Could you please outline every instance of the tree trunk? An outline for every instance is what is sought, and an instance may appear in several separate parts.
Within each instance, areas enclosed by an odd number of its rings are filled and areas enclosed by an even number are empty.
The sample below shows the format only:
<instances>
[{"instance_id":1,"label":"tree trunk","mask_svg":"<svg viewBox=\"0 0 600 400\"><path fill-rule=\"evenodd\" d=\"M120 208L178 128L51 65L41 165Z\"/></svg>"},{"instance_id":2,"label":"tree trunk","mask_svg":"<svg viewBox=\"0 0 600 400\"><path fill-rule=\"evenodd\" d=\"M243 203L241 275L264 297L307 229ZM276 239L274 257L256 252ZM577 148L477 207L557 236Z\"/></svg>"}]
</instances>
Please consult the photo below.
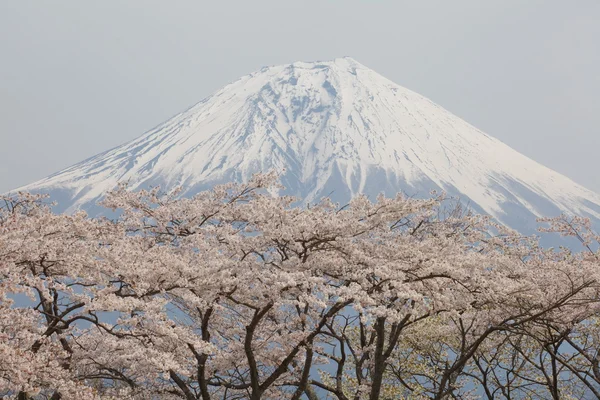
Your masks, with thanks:
<instances>
[{"instance_id":1,"label":"tree trunk","mask_svg":"<svg viewBox=\"0 0 600 400\"><path fill-rule=\"evenodd\" d=\"M371 391L369 399L372 400L378 400L380 395L384 372L386 367L384 354L385 338L385 318L381 317L377 319L375 330L377 333L375 352L374 357L374 366L372 376Z\"/></svg>"}]
</instances>

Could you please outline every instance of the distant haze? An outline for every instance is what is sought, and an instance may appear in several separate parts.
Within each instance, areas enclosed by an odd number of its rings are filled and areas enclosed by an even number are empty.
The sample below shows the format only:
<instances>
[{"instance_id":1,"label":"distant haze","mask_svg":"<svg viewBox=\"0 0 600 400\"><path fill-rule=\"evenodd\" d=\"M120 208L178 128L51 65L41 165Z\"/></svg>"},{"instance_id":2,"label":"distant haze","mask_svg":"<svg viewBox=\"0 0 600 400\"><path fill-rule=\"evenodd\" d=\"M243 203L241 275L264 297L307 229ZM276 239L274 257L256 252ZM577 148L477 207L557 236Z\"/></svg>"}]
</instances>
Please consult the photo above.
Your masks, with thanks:
<instances>
[{"instance_id":1,"label":"distant haze","mask_svg":"<svg viewBox=\"0 0 600 400\"><path fill-rule=\"evenodd\" d=\"M139 0L90 2L57 0L50 2L22 0L0 2L0 193L29 183L133 138L193 104L233 80L265 65L282 64L300 60L325 60L348 55L399 84L425 96L522 153L600 193L597 162L600 145L600 43L600 2L596 0L431 1L236 1L215 2Z\"/></svg>"}]
</instances>

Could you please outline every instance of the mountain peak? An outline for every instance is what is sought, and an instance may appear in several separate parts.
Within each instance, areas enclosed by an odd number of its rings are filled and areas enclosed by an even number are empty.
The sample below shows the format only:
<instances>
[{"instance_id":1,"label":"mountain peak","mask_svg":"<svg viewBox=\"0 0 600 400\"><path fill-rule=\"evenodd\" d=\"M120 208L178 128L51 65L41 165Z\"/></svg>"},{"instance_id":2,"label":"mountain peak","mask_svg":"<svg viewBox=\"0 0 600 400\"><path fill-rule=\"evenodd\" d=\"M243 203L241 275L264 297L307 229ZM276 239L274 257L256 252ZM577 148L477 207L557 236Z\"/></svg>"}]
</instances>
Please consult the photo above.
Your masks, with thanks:
<instances>
[{"instance_id":1,"label":"mountain peak","mask_svg":"<svg viewBox=\"0 0 600 400\"><path fill-rule=\"evenodd\" d=\"M249 75L250 77L262 75L264 77L268 76L287 75L295 76L310 73L323 73L327 75L351 75L356 76L358 70L367 71L372 74L377 73L350 57L346 56L324 61L299 61L288 64L263 67L261 70Z\"/></svg>"},{"instance_id":2,"label":"mountain peak","mask_svg":"<svg viewBox=\"0 0 600 400\"><path fill-rule=\"evenodd\" d=\"M367 68L361 64L353 58L348 56L344 56L324 61L314 61L312 62L298 61L289 65L296 67L313 68L320 68L327 67L340 69L345 70L351 70L352 67Z\"/></svg>"},{"instance_id":3,"label":"mountain peak","mask_svg":"<svg viewBox=\"0 0 600 400\"><path fill-rule=\"evenodd\" d=\"M133 189L159 185L166 189L182 185L184 194L191 195L214 184L233 179L246 180L255 172L273 170L286 171L282 178L287 192L307 201L318 200L320 196L332 194L335 199L345 201L359 193L375 195L382 191L391 196L401 190L410 195L427 196L430 190L443 190L462 199L478 211L490 214L510 226L518 228L525 220L534 225L536 216L570 212L600 218L600 196L576 184L567 178L538 164L484 133L422 96L396 84L349 57L327 61L301 62L264 68L241 78L133 141L103 153L21 189L49 192L70 211L79 208L88 209L119 182L127 181Z\"/></svg>"}]
</instances>

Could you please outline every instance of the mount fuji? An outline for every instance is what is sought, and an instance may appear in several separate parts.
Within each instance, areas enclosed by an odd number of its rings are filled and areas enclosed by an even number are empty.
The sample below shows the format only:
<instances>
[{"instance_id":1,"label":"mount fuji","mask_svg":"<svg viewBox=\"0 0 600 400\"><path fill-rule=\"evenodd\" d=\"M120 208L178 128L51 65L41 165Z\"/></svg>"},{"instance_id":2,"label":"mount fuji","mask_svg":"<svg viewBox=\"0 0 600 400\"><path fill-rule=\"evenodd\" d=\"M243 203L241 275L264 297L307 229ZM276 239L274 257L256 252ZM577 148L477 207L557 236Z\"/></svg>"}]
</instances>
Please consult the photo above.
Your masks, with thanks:
<instances>
[{"instance_id":1,"label":"mount fuji","mask_svg":"<svg viewBox=\"0 0 600 400\"><path fill-rule=\"evenodd\" d=\"M59 205L58 212L68 212L84 209L93 214L98 210L96 204L107 191L125 180L133 190L159 185L164 189L182 186L182 195L188 196L221 182L248 179L254 172L274 170L281 171L286 192L306 201L316 201L324 195L342 202L359 193L375 196L382 191L389 196L401 191L409 195L424 197L432 190L444 191L466 203L478 212L489 214L504 224L523 232L531 232L536 226L535 217L557 215L563 212L581 215L600 221L600 196L517 152L505 144L481 131L424 97L400 86L350 58L340 58L325 62L298 62L287 65L267 67L243 77L136 139L17 190L48 193Z\"/></svg>"}]
</instances>

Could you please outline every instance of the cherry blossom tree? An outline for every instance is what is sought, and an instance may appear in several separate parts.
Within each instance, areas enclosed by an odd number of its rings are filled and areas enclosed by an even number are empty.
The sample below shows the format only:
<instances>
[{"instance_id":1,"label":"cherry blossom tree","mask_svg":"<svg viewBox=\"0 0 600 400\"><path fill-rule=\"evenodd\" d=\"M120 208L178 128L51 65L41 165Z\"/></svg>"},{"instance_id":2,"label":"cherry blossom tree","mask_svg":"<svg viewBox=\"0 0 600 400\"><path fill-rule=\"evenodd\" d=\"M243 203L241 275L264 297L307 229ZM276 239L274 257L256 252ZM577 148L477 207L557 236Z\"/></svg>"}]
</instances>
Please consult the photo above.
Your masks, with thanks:
<instances>
[{"instance_id":1,"label":"cherry blossom tree","mask_svg":"<svg viewBox=\"0 0 600 400\"><path fill-rule=\"evenodd\" d=\"M595 256L541 249L534 239L523 237L492 222L489 218L463 212L444 213L444 197L420 200L399 195L393 198L378 197L373 203L361 195L342 207L327 200L300 208L291 197L279 196L276 174L256 175L249 183L221 185L188 199L156 190L132 192L124 186L109 194L103 205L119 215L114 219L90 219L83 213L55 216L42 198L25 194L4 200L0 221L0 395L22 399L54 398L209 399L318 399L465 398L499 388L500 380L491 385L490 371L505 368L509 353L518 347L507 347L505 337L526 336L530 351L539 353L540 326L550 326L558 332L576 332L567 336L580 348L576 361L554 353L554 360L572 373L595 367L592 342L582 338L599 334L592 321L597 312L598 264ZM532 365L518 369L519 379L534 379L545 371ZM564 226L553 220L549 229L563 233ZM593 387L593 373L584 375Z\"/></svg>"}]
</instances>

